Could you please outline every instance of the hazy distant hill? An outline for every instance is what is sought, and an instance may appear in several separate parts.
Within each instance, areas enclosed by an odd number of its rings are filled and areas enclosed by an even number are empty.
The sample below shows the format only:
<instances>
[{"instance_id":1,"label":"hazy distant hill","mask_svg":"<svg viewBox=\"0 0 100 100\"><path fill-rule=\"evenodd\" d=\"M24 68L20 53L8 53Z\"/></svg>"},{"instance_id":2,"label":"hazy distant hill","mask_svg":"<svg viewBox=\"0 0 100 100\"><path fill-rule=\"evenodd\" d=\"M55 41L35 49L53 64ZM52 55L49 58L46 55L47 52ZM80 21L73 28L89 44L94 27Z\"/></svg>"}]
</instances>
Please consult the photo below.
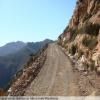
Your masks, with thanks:
<instances>
[{"instance_id":1,"label":"hazy distant hill","mask_svg":"<svg viewBox=\"0 0 100 100\"><path fill-rule=\"evenodd\" d=\"M29 60L30 54L34 54L46 44L49 43L53 42L52 41L47 39L48 40L46 40L39 42L33 43L35 42L30 42L26 44L25 44L22 46L24 47L19 50L17 49L15 53L13 51L12 53L10 52L10 54L2 57L0 57L0 88L6 88L6 86L7 86L9 82L16 73L17 72L21 69L22 69L24 64L27 63L28 58ZM16 44L15 42L13 45L13 47L15 47L14 44ZM16 47L21 47L21 46L16 45L18 46ZM10 48L8 49L10 50ZM6 49L6 46L5 47Z\"/></svg>"},{"instance_id":2,"label":"hazy distant hill","mask_svg":"<svg viewBox=\"0 0 100 100\"><path fill-rule=\"evenodd\" d=\"M23 42L19 41L17 42L12 42L5 45L1 47L0 48L0 56L5 56L11 53L14 53L18 51L24 47L25 46L27 45Z\"/></svg>"}]
</instances>

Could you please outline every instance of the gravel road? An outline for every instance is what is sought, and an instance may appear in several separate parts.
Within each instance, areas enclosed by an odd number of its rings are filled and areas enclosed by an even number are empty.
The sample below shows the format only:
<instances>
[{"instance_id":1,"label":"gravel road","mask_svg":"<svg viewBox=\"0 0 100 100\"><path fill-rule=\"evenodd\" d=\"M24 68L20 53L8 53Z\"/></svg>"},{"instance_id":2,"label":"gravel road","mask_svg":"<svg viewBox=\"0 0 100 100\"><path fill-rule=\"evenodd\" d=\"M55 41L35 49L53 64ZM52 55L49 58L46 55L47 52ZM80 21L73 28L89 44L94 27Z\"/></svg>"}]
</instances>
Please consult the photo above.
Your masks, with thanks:
<instances>
[{"instance_id":1,"label":"gravel road","mask_svg":"<svg viewBox=\"0 0 100 100\"><path fill-rule=\"evenodd\" d=\"M55 44L50 44L47 50L47 58L44 65L41 70L37 76L34 80L26 90L25 94L23 95L28 96L74 96L78 95L78 88L75 82L76 81L76 77L73 72L71 63L67 56L63 53L59 46Z\"/></svg>"}]
</instances>

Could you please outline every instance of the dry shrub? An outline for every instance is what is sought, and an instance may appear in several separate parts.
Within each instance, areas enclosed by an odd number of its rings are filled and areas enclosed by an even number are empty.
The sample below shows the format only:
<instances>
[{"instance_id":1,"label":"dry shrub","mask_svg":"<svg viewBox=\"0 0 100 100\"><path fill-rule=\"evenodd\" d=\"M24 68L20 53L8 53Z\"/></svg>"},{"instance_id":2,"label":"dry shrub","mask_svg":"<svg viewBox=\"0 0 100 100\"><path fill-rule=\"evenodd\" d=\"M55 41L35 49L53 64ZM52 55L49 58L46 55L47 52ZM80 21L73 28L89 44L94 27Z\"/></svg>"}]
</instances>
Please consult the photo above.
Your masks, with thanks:
<instances>
[{"instance_id":1,"label":"dry shrub","mask_svg":"<svg viewBox=\"0 0 100 100\"><path fill-rule=\"evenodd\" d=\"M82 40L82 44L90 49L94 49L96 46L98 42L96 38L92 38L84 37L83 42Z\"/></svg>"},{"instance_id":2,"label":"dry shrub","mask_svg":"<svg viewBox=\"0 0 100 100\"><path fill-rule=\"evenodd\" d=\"M83 27L79 29L80 34L81 33L85 33L90 35L97 36L99 33L100 25L98 24L93 24L89 22L86 22L83 26Z\"/></svg>"},{"instance_id":3,"label":"dry shrub","mask_svg":"<svg viewBox=\"0 0 100 100\"><path fill-rule=\"evenodd\" d=\"M72 56L73 55L76 53L77 49L77 45L72 44L70 48L69 47L69 52Z\"/></svg>"}]
</instances>

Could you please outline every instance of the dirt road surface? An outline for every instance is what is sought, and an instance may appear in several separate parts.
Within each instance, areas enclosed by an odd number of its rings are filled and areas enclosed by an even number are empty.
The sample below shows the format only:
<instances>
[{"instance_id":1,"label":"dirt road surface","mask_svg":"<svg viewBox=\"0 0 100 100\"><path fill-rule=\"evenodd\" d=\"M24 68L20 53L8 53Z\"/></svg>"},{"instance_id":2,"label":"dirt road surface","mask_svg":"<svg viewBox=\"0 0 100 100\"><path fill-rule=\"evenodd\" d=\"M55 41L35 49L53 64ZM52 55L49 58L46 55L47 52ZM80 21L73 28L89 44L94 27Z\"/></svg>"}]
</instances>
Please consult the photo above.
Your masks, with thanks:
<instances>
[{"instance_id":1,"label":"dirt road surface","mask_svg":"<svg viewBox=\"0 0 100 100\"><path fill-rule=\"evenodd\" d=\"M63 53L59 46L55 44L50 44L47 50L47 58L44 65L38 75L35 79L26 90L25 94L23 95L28 96L74 96L78 95L78 88L76 84L75 85L76 78L73 72L71 63L67 56Z\"/></svg>"}]
</instances>

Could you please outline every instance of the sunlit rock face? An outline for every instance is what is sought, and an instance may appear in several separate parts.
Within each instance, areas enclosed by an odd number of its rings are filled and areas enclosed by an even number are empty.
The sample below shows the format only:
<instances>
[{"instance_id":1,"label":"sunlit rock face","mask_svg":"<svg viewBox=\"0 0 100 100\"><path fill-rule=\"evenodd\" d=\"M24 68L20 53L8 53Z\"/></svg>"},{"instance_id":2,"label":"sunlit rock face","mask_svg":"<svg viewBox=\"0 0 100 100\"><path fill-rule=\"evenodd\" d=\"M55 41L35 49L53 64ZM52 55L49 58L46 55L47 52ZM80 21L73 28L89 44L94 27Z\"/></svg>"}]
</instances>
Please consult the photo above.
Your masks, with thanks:
<instances>
[{"instance_id":1,"label":"sunlit rock face","mask_svg":"<svg viewBox=\"0 0 100 100\"><path fill-rule=\"evenodd\" d=\"M63 32L59 37L59 44L61 45L68 50L69 54L71 52L73 52L73 45L75 50L76 48L76 51L80 56L81 57L86 54L88 55L87 60L92 60L90 59L94 60L94 63L97 63L98 61L98 65L96 66L100 67L99 58L100 52L100 0L77 0L75 9L72 17L68 25Z\"/></svg>"},{"instance_id":2,"label":"sunlit rock face","mask_svg":"<svg viewBox=\"0 0 100 100\"><path fill-rule=\"evenodd\" d=\"M82 25L86 20L91 19L89 20L93 23L97 23L100 24L100 1L98 0L78 0L77 3L74 13L70 22L69 25L70 28L76 28L78 25L78 27L82 26Z\"/></svg>"}]
</instances>

